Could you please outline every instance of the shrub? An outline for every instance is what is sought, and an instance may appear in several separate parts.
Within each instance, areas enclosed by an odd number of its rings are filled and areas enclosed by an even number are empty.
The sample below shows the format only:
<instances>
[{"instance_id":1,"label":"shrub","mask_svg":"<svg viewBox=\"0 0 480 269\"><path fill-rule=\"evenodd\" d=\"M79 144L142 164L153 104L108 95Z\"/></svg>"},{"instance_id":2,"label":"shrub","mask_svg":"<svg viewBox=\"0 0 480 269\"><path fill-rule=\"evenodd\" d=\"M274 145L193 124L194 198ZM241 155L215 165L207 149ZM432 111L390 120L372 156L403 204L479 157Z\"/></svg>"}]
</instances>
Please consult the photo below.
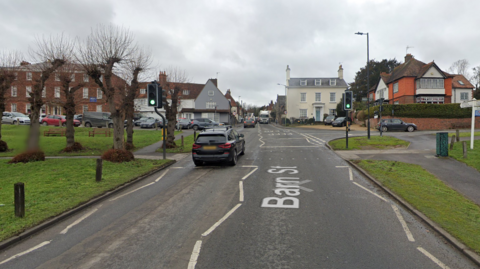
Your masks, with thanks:
<instances>
[{"instance_id":1,"label":"shrub","mask_svg":"<svg viewBox=\"0 0 480 269\"><path fill-rule=\"evenodd\" d=\"M8 146L6 142L2 140L0 140L0 152L6 152L8 150Z\"/></svg>"},{"instance_id":2,"label":"shrub","mask_svg":"<svg viewBox=\"0 0 480 269\"><path fill-rule=\"evenodd\" d=\"M113 149L107 150L109 151L104 152L101 158L107 161L120 163L124 162L128 162L134 160L134 156L133 153L127 150Z\"/></svg>"},{"instance_id":3,"label":"shrub","mask_svg":"<svg viewBox=\"0 0 480 269\"><path fill-rule=\"evenodd\" d=\"M308 119L307 124L312 124L316 121L315 120L313 117Z\"/></svg>"},{"instance_id":4,"label":"shrub","mask_svg":"<svg viewBox=\"0 0 480 269\"><path fill-rule=\"evenodd\" d=\"M76 152L84 150L84 147L79 143L78 142L74 142L74 145L70 147L67 147L62 151L67 152Z\"/></svg>"},{"instance_id":5,"label":"shrub","mask_svg":"<svg viewBox=\"0 0 480 269\"><path fill-rule=\"evenodd\" d=\"M131 151L129 150L133 150L135 148L133 144L131 143L126 143L125 145L125 149Z\"/></svg>"},{"instance_id":6,"label":"shrub","mask_svg":"<svg viewBox=\"0 0 480 269\"><path fill-rule=\"evenodd\" d=\"M45 156L44 152L38 149L36 150L31 150L21 153L17 155L11 160L10 159L9 163L18 163L22 162L23 163L39 161L45 161Z\"/></svg>"},{"instance_id":7,"label":"shrub","mask_svg":"<svg viewBox=\"0 0 480 269\"><path fill-rule=\"evenodd\" d=\"M393 105L389 104L387 105L383 105L383 109L382 116L392 116L392 106L394 111L394 116L398 117L421 118L470 118L472 113L471 108L460 108L460 104L400 104ZM370 107L370 117L373 117L374 112L379 110L379 106ZM366 116L368 111L364 110Z\"/></svg>"},{"instance_id":8,"label":"shrub","mask_svg":"<svg viewBox=\"0 0 480 269\"><path fill-rule=\"evenodd\" d=\"M356 116L359 121L364 121L365 119L365 112L363 111L361 111L357 113L357 116Z\"/></svg>"}]
</instances>

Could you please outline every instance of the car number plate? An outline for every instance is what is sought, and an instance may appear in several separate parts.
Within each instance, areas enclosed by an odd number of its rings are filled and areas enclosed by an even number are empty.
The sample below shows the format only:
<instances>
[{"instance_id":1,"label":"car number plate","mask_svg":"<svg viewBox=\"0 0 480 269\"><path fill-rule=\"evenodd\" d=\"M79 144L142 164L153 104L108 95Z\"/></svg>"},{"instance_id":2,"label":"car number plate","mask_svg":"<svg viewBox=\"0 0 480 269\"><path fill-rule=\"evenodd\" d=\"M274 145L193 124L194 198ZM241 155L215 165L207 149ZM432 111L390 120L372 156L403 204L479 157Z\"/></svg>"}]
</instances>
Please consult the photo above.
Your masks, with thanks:
<instances>
[{"instance_id":1,"label":"car number plate","mask_svg":"<svg viewBox=\"0 0 480 269\"><path fill-rule=\"evenodd\" d=\"M214 150L218 147L214 146L203 146L203 149L208 150Z\"/></svg>"}]
</instances>

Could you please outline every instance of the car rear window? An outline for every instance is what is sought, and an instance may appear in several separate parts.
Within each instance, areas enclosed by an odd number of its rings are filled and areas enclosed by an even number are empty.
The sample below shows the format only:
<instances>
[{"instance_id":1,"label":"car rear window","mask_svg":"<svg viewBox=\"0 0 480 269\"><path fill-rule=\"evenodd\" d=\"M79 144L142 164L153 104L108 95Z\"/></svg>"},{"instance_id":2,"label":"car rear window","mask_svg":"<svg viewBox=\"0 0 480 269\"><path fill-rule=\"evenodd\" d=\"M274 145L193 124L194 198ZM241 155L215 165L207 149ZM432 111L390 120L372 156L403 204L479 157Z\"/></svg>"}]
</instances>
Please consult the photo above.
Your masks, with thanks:
<instances>
[{"instance_id":1,"label":"car rear window","mask_svg":"<svg viewBox=\"0 0 480 269\"><path fill-rule=\"evenodd\" d=\"M221 134L214 134L210 135L201 135L197 137L196 143L226 143L226 139L225 135Z\"/></svg>"}]
</instances>

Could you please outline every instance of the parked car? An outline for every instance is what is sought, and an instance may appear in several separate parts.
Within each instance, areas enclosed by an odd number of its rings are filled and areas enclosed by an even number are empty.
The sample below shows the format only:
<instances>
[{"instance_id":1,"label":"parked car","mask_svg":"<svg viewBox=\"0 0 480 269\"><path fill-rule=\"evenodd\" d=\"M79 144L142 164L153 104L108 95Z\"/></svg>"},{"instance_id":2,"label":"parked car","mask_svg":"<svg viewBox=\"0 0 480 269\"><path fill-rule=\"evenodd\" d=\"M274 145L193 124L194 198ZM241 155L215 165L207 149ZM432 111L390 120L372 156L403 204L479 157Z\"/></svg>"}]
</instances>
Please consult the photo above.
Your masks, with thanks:
<instances>
[{"instance_id":1,"label":"parked car","mask_svg":"<svg viewBox=\"0 0 480 269\"><path fill-rule=\"evenodd\" d=\"M191 120L187 119L179 119L177 123L177 129L190 129L191 127Z\"/></svg>"},{"instance_id":2,"label":"parked car","mask_svg":"<svg viewBox=\"0 0 480 269\"><path fill-rule=\"evenodd\" d=\"M255 128L255 122L256 124L255 118L246 118L244 122L244 128L250 127Z\"/></svg>"},{"instance_id":3,"label":"parked car","mask_svg":"<svg viewBox=\"0 0 480 269\"><path fill-rule=\"evenodd\" d=\"M75 115L74 116L74 120L78 120L80 123L81 124L82 123L83 115L81 114L77 114Z\"/></svg>"},{"instance_id":4,"label":"parked car","mask_svg":"<svg viewBox=\"0 0 480 269\"><path fill-rule=\"evenodd\" d=\"M143 123L149 119L155 119L152 117L143 117L139 119L134 121L134 126L139 126Z\"/></svg>"},{"instance_id":5,"label":"parked car","mask_svg":"<svg viewBox=\"0 0 480 269\"><path fill-rule=\"evenodd\" d=\"M141 123L140 127L143 128L155 128L155 122L159 128L163 128L163 121L158 119L155 119L151 118L153 119L148 119L145 121Z\"/></svg>"},{"instance_id":6,"label":"parked car","mask_svg":"<svg viewBox=\"0 0 480 269\"><path fill-rule=\"evenodd\" d=\"M2 124L17 124L17 122L21 125L30 125L30 118L27 116L21 113L17 112L3 112L1 123L2 121Z\"/></svg>"},{"instance_id":7,"label":"parked car","mask_svg":"<svg viewBox=\"0 0 480 269\"><path fill-rule=\"evenodd\" d=\"M43 118L44 118L48 115L44 114L41 114L39 118L39 123L42 124Z\"/></svg>"},{"instance_id":8,"label":"parked car","mask_svg":"<svg viewBox=\"0 0 480 269\"><path fill-rule=\"evenodd\" d=\"M327 125L332 125L332 123L336 118L336 116L332 115L327 116L324 120L324 124Z\"/></svg>"},{"instance_id":9,"label":"parked car","mask_svg":"<svg viewBox=\"0 0 480 269\"><path fill-rule=\"evenodd\" d=\"M350 118L344 117L339 117L332 122L332 127L341 127L346 126L347 122L347 119L350 125L352 121Z\"/></svg>"},{"instance_id":10,"label":"parked car","mask_svg":"<svg viewBox=\"0 0 480 269\"><path fill-rule=\"evenodd\" d=\"M84 112L83 115L82 119L85 127L104 127L108 126L108 128L113 128L113 123L110 116L110 113L106 112Z\"/></svg>"},{"instance_id":11,"label":"parked car","mask_svg":"<svg viewBox=\"0 0 480 269\"><path fill-rule=\"evenodd\" d=\"M199 134L192 148L192 158L195 165L200 166L207 162L225 162L231 165L236 165L238 156L245 154L245 144L244 135L231 128L219 127L219 129L214 129L203 132Z\"/></svg>"},{"instance_id":12,"label":"parked car","mask_svg":"<svg viewBox=\"0 0 480 269\"><path fill-rule=\"evenodd\" d=\"M383 132L392 131L405 131L412 132L416 130L417 130L417 126L413 123L406 123L399 119L382 119L377 125L376 127L379 131L381 127Z\"/></svg>"},{"instance_id":13,"label":"parked car","mask_svg":"<svg viewBox=\"0 0 480 269\"><path fill-rule=\"evenodd\" d=\"M66 116L60 115L48 115L42 119L42 125L47 126L59 126L61 121L61 123L62 126L66 126ZM73 123L75 127L77 127L81 125L80 121L74 119Z\"/></svg>"},{"instance_id":14,"label":"parked car","mask_svg":"<svg viewBox=\"0 0 480 269\"><path fill-rule=\"evenodd\" d=\"M213 126L219 126L219 123L217 123L207 118L197 118L190 121L193 130L202 130L206 128L209 128Z\"/></svg>"}]
</instances>

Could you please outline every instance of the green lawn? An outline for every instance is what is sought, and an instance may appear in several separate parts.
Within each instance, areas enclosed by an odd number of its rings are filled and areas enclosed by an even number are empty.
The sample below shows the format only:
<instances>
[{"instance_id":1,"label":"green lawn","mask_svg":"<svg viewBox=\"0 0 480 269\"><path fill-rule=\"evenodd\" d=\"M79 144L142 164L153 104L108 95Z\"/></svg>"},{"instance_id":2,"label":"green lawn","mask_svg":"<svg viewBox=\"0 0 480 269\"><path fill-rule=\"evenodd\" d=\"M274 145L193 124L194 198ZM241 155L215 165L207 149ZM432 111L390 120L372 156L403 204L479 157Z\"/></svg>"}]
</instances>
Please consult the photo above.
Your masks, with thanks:
<instances>
[{"instance_id":1,"label":"green lawn","mask_svg":"<svg viewBox=\"0 0 480 269\"><path fill-rule=\"evenodd\" d=\"M194 142L193 138L193 134L185 137L184 138L184 145L185 146L181 147L181 139L175 140L176 145L180 147L170 149L166 149L166 152L169 153L190 153L192 149L192 146ZM159 147L161 148L157 149L157 152L163 152L163 148Z\"/></svg>"},{"instance_id":2,"label":"green lawn","mask_svg":"<svg viewBox=\"0 0 480 269\"><path fill-rule=\"evenodd\" d=\"M59 128L57 127L50 127L41 126L40 146L47 156L85 156L100 155L105 151L111 148L113 144L113 137L98 136L92 137L88 137L88 132L92 130L92 128L75 128L75 140L87 148L86 151L74 153L64 153L60 152L66 147L66 138L58 136L43 136L43 131L53 128ZM26 146L26 142L28 135L29 126L2 125L2 140L7 141L10 150L12 151L0 153L0 157L14 156L25 150ZM133 140L136 150L162 140L161 133L160 131L150 130L134 130ZM175 134L181 133L176 131Z\"/></svg>"},{"instance_id":3,"label":"green lawn","mask_svg":"<svg viewBox=\"0 0 480 269\"><path fill-rule=\"evenodd\" d=\"M469 132L461 132L459 133L459 137L470 137L471 135L471 131L467 131ZM449 133L448 136L451 137L454 135L456 136L456 132L452 132L454 133ZM474 132L474 136L480 136L480 132Z\"/></svg>"},{"instance_id":4,"label":"green lawn","mask_svg":"<svg viewBox=\"0 0 480 269\"><path fill-rule=\"evenodd\" d=\"M146 160L138 159L134 161L122 164L107 162L103 162L103 174L102 181L97 183L95 179L96 159L48 159L43 162L39 162L12 164L7 164L7 160L0 160L0 170L3 175L0 180L0 205L0 233L0 241L19 233L65 211L73 208L85 202L156 168L171 161L167 160ZM25 183L25 199L26 213L24 218L14 217L14 185L17 181Z\"/></svg>"},{"instance_id":5,"label":"green lawn","mask_svg":"<svg viewBox=\"0 0 480 269\"><path fill-rule=\"evenodd\" d=\"M409 146L409 142L403 140L388 136L382 136L384 137L376 136L372 136L368 140L367 137L349 137L348 142L348 149L346 149L346 143L345 139L340 139L329 142L329 145L335 150L357 150L382 149L401 148L405 148Z\"/></svg>"},{"instance_id":6,"label":"green lawn","mask_svg":"<svg viewBox=\"0 0 480 269\"><path fill-rule=\"evenodd\" d=\"M458 142L454 143L454 147L453 150L449 150L449 156L459 161L463 162L472 167L473 167L479 171L480 171L480 140L474 140L474 148L472 151L470 148L470 141L466 141L467 147L467 157L465 160L463 157L463 149L462 142Z\"/></svg>"},{"instance_id":7,"label":"green lawn","mask_svg":"<svg viewBox=\"0 0 480 269\"><path fill-rule=\"evenodd\" d=\"M476 252L480 254L480 207L469 200L446 185L434 176L419 166L400 162L386 161L361 160L355 162L361 167L378 180L385 186L400 196L410 204L438 224L444 229L457 238Z\"/></svg>"}]
</instances>

